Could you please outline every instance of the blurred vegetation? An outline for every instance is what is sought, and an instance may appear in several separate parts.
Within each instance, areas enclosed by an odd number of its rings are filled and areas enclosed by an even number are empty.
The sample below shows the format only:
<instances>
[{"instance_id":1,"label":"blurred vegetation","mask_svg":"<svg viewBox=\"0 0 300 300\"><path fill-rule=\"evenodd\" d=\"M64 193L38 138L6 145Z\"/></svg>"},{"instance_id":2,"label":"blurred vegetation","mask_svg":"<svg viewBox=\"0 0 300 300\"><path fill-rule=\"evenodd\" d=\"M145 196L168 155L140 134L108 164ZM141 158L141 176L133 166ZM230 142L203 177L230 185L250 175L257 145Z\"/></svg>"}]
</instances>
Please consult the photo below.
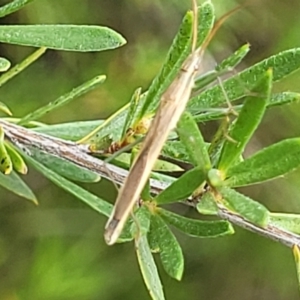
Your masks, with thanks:
<instances>
[{"instance_id":1,"label":"blurred vegetation","mask_svg":"<svg viewBox=\"0 0 300 300\"><path fill-rule=\"evenodd\" d=\"M97 53L49 52L27 70L2 87L1 100L8 104L16 116L21 116L54 99L97 74L105 74L109 77L104 85L49 115L42 120L49 123L105 118L128 101L134 89L141 85L145 90L159 68L185 11L191 7L190 1L134 0L128 1L106 0L37 0L20 11L0 20L1 24L67 24L98 24L110 27L121 33L129 43L120 49ZM1 299L149 299L140 275L132 244L118 245L107 248L102 236L105 219L88 207L47 181L31 169L25 179L37 194L40 203L37 207L0 188L0 291ZM184 250L186 262L185 274L182 281L178 283L161 272L167 299L208 299L298 299L297 279L292 254L288 248L237 228L237 235L213 240L193 239L178 235ZM279 1L265 0L254 0L228 20L211 44L211 54L218 61L247 41L252 45L252 50L243 64L246 66L285 49L300 46L299 17L300 2L296 0ZM285 137L299 136L300 103L289 106L274 108L268 112L249 148L248 154ZM300 170L282 179L245 190L246 194L262 202L274 211L300 212L298 185ZM1 44L0 54L14 63L19 62L31 52L29 48ZM111 201L115 200L116 190L111 184L103 180L100 184L85 185L86 188ZM274 87L279 90L299 91L299 72ZM235 6L238 2L214 0L218 17ZM176 205L174 210L187 215L197 214L185 206ZM210 135L215 126L211 124L204 127L204 133ZM10 1L0 1L1 6Z\"/></svg>"}]
</instances>

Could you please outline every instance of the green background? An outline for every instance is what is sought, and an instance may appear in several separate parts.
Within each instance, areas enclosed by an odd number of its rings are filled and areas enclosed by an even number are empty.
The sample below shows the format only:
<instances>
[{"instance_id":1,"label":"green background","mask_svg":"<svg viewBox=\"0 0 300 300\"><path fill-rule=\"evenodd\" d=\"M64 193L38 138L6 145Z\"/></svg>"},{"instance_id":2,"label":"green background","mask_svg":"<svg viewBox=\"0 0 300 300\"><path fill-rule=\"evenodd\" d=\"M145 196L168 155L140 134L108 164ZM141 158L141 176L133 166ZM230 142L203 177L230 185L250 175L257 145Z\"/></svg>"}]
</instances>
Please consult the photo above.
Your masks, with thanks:
<instances>
[{"instance_id":1,"label":"green background","mask_svg":"<svg viewBox=\"0 0 300 300\"><path fill-rule=\"evenodd\" d=\"M191 6L190 1L176 0L163 1L155 0L36 0L20 11L0 20L1 24L96 24L108 26L120 32L128 41L127 45L115 50L96 53L84 53L48 51L40 60L1 88L0 100L9 105L15 116L21 116L51 101L98 74L105 74L109 77L103 85L68 105L46 116L41 120L50 124L70 121L106 118L127 102L135 89L140 86L146 89L159 69L184 14ZM107 247L103 239L103 229L106 219L73 197L64 192L31 169L25 179L35 192L39 200L38 207L0 188L0 299L149 299L140 274L132 243ZM185 253L185 273L181 283L166 276L158 262L167 299L234 299L299 299L295 266L291 251L279 244L237 228L236 235L212 240L189 238L176 232ZM240 67L243 68L282 50L300 46L300 2L296 0L280 1L248 1L248 6L243 8L226 22L212 42L210 48L212 57L218 62L247 41L252 45L252 50ZM247 155L284 138L299 136L299 104L270 109L246 151ZM265 204L270 210L300 213L299 171L280 179L241 190L247 195ZM34 49L0 44L0 55L17 64ZM104 182L82 186L113 203L117 192L109 182ZM274 86L275 91L291 90L300 92L300 72ZM237 2L215 0L216 12L219 17L235 6ZM182 205L175 205L171 209L185 216L198 216L192 209ZM203 126L203 133L209 138L216 128L215 122ZM208 56L204 64L209 70L214 64L214 60ZM1 6L9 1L0 1Z\"/></svg>"}]
</instances>

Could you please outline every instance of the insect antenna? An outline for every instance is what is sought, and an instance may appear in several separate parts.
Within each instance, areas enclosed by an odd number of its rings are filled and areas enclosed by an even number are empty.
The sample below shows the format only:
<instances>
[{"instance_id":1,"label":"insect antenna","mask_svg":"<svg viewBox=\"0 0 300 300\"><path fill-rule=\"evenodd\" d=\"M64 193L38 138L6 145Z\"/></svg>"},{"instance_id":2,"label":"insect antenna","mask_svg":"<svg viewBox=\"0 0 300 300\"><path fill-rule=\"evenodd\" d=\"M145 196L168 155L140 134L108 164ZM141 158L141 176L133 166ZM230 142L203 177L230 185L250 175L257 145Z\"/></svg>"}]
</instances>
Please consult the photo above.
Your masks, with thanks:
<instances>
[{"instance_id":1,"label":"insect antenna","mask_svg":"<svg viewBox=\"0 0 300 300\"><path fill-rule=\"evenodd\" d=\"M193 29L192 35L193 33L192 40L192 52L195 52L197 44L198 32L198 9L197 0L193 0L192 2L193 8L194 19L193 22L193 26L192 31Z\"/></svg>"},{"instance_id":2,"label":"insect antenna","mask_svg":"<svg viewBox=\"0 0 300 300\"><path fill-rule=\"evenodd\" d=\"M209 35L206 38L203 43L200 47L199 52L199 57L201 57L208 46L212 39L215 35L226 20L236 12L245 6L243 5L239 5L231 10L225 14L215 23L213 28ZM195 1L197 0L193 0L193 4ZM194 39L193 41L193 47L194 45ZM195 23L197 23L196 21Z\"/></svg>"}]
</instances>

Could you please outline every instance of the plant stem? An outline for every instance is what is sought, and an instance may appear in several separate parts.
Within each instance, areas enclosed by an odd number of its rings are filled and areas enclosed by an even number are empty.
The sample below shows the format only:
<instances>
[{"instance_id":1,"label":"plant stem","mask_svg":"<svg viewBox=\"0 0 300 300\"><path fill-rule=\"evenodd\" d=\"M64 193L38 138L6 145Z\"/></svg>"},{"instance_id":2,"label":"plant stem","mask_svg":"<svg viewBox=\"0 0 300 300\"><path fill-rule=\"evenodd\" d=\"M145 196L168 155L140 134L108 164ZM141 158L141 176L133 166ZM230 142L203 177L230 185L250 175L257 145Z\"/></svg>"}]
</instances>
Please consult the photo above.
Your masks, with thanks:
<instances>
[{"instance_id":1,"label":"plant stem","mask_svg":"<svg viewBox=\"0 0 300 300\"><path fill-rule=\"evenodd\" d=\"M6 137L17 147L30 155L30 148L36 148L44 152L69 161L81 167L96 173L105 178L113 181L118 184L122 185L127 177L129 172L121 168L105 162L91 155L87 145L78 144L74 142L64 140L43 134L35 132L31 130L8 122L0 118L0 124L4 130ZM300 246L300 236L285 230L279 227L270 224L263 228L253 224L231 211L224 207L220 206L218 214L221 219L224 219L242 228L283 244L291 248L295 245ZM151 193L158 194L168 186L166 184L154 179L150 179ZM191 201L185 201L186 204L191 205Z\"/></svg>"}]
</instances>

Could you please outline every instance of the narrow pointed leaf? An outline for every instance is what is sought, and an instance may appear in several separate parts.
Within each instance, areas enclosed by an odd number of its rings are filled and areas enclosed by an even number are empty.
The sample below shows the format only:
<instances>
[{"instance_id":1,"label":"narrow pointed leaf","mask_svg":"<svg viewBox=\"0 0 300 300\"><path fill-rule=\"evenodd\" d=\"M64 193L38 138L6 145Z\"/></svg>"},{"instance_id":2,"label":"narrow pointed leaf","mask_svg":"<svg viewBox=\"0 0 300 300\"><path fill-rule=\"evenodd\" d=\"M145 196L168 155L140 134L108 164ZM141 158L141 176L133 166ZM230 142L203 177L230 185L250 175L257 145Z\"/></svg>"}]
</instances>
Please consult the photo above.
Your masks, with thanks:
<instances>
[{"instance_id":1,"label":"narrow pointed leaf","mask_svg":"<svg viewBox=\"0 0 300 300\"><path fill-rule=\"evenodd\" d=\"M296 265L297 275L299 288L300 286L300 250L298 245L294 245L292 249Z\"/></svg>"},{"instance_id":2,"label":"narrow pointed leaf","mask_svg":"<svg viewBox=\"0 0 300 300\"><path fill-rule=\"evenodd\" d=\"M22 125L39 118L53 110L67 104L74 99L84 94L93 89L99 84L103 83L105 81L106 77L107 76L101 75L95 77L87 82L86 82L78 87L75 88L70 92L60 97L54 101L49 103L48 104L25 116L20 120L18 124Z\"/></svg>"},{"instance_id":3,"label":"narrow pointed leaf","mask_svg":"<svg viewBox=\"0 0 300 300\"><path fill-rule=\"evenodd\" d=\"M129 104L127 104L121 108L98 126L95 128L85 136L78 141L80 143L88 144L97 146L102 139L107 137L111 138L112 141L119 141L122 137L122 131L119 129L123 127L127 117Z\"/></svg>"},{"instance_id":4,"label":"narrow pointed leaf","mask_svg":"<svg viewBox=\"0 0 300 300\"><path fill-rule=\"evenodd\" d=\"M162 286L154 259L153 258L146 236L141 236L136 243L136 251L139 264L144 281L149 292L153 300L163 300L165 299Z\"/></svg>"},{"instance_id":5,"label":"narrow pointed leaf","mask_svg":"<svg viewBox=\"0 0 300 300\"><path fill-rule=\"evenodd\" d=\"M204 171L210 170L211 166L210 160L206 144L199 129L197 123L193 119L192 115L188 113L184 113L181 117L178 123L177 128L177 132L189 155L191 162L196 166L200 168Z\"/></svg>"},{"instance_id":6,"label":"narrow pointed leaf","mask_svg":"<svg viewBox=\"0 0 300 300\"><path fill-rule=\"evenodd\" d=\"M109 28L100 26L90 25L3 25L0 29L0 42L27 46L40 47L45 47L50 49L82 52L95 51L100 51L117 48L125 44L126 40L118 33Z\"/></svg>"},{"instance_id":7,"label":"narrow pointed leaf","mask_svg":"<svg viewBox=\"0 0 300 300\"><path fill-rule=\"evenodd\" d=\"M38 49L31 54L20 63L16 65L3 74L0 78L0 87L13 78L17 75L19 74L34 62L45 53L46 49L47 48L43 47Z\"/></svg>"},{"instance_id":8,"label":"narrow pointed leaf","mask_svg":"<svg viewBox=\"0 0 300 300\"><path fill-rule=\"evenodd\" d=\"M210 84L214 82L219 77L226 73L226 72L222 70L222 71L221 71L212 70L208 71L195 78L195 80L193 90L195 92L199 91Z\"/></svg>"},{"instance_id":9,"label":"narrow pointed leaf","mask_svg":"<svg viewBox=\"0 0 300 300\"><path fill-rule=\"evenodd\" d=\"M1 111L10 116L12 115L11 111L10 110L7 106L7 105L1 102L0 103L0 111Z\"/></svg>"},{"instance_id":10,"label":"narrow pointed leaf","mask_svg":"<svg viewBox=\"0 0 300 300\"><path fill-rule=\"evenodd\" d=\"M218 208L216 202L212 193L208 192L206 192L200 199L198 204L197 205L197 209L200 214L207 215L218 215Z\"/></svg>"},{"instance_id":11,"label":"narrow pointed leaf","mask_svg":"<svg viewBox=\"0 0 300 300\"><path fill-rule=\"evenodd\" d=\"M296 48L281 52L266 59L230 78L224 81L223 84L227 96L230 101L233 101L247 95L248 94L247 90L252 90L253 88L267 70L272 69L273 71L273 83L283 78L296 71L300 68L300 48ZM227 102L220 85L217 85L190 99L187 108L193 115L204 110L202 109L216 107Z\"/></svg>"},{"instance_id":12,"label":"narrow pointed leaf","mask_svg":"<svg viewBox=\"0 0 300 300\"><path fill-rule=\"evenodd\" d=\"M33 0L14 0L9 3L1 7L0 8L0 17L3 17L14 12L19 10L23 7L31 2L35 1Z\"/></svg>"},{"instance_id":13,"label":"narrow pointed leaf","mask_svg":"<svg viewBox=\"0 0 300 300\"><path fill-rule=\"evenodd\" d=\"M270 69L252 91L256 96L249 96L245 101L241 111L239 114L237 119L231 127L228 134L233 141L227 139L224 144L222 149L221 156L219 162L218 168L226 174L226 171L239 156L243 153L244 149L247 144L260 123L264 114L271 89L272 73Z\"/></svg>"},{"instance_id":14,"label":"narrow pointed leaf","mask_svg":"<svg viewBox=\"0 0 300 300\"><path fill-rule=\"evenodd\" d=\"M175 227L181 231L189 235L194 237L205 238L210 238L223 236L233 234L234 230L232 226L229 222L224 220L210 221L205 221L187 218L171 212L161 208L158 211L159 215L167 222Z\"/></svg>"},{"instance_id":15,"label":"narrow pointed leaf","mask_svg":"<svg viewBox=\"0 0 300 300\"><path fill-rule=\"evenodd\" d=\"M227 116L228 116L228 107L224 108L225 107L222 107L218 108L210 108L203 110L204 111L198 114L194 115L193 116L193 117L197 124L198 123L204 122L221 119ZM242 106L243 105L235 105L237 106L233 106L234 111L238 113L241 110Z\"/></svg>"},{"instance_id":16,"label":"narrow pointed leaf","mask_svg":"<svg viewBox=\"0 0 300 300\"><path fill-rule=\"evenodd\" d=\"M153 171L160 172L176 172L183 171L183 169L179 166L176 164L171 163L167 161L161 160L157 160L153 168Z\"/></svg>"},{"instance_id":17,"label":"narrow pointed leaf","mask_svg":"<svg viewBox=\"0 0 300 300\"><path fill-rule=\"evenodd\" d=\"M151 219L151 224L150 231L148 235L148 239L154 239L155 242L150 243L152 244L156 244L158 248L162 264L165 270L169 276L178 280L181 280L184 268L184 260L181 248L177 240L167 225L161 217L157 215L153 215Z\"/></svg>"},{"instance_id":18,"label":"narrow pointed leaf","mask_svg":"<svg viewBox=\"0 0 300 300\"><path fill-rule=\"evenodd\" d=\"M228 179L225 181L227 185L234 187L249 185L269 180L285 174L296 169L300 164L300 138L290 138L272 145L258 152L249 158L238 164L228 169L227 174Z\"/></svg>"},{"instance_id":19,"label":"narrow pointed leaf","mask_svg":"<svg viewBox=\"0 0 300 300\"><path fill-rule=\"evenodd\" d=\"M163 204L170 203L186 199L203 183L206 178L206 172L203 172L202 168L196 168L188 171L178 179L159 194L157 196L154 200L159 204Z\"/></svg>"},{"instance_id":20,"label":"narrow pointed leaf","mask_svg":"<svg viewBox=\"0 0 300 300\"><path fill-rule=\"evenodd\" d=\"M228 114L221 121L219 126L211 141L210 145L208 149L209 156L213 167L215 168L218 166L218 162L220 158L221 152L223 148L224 143L229 139L233 142L231 138L228 136L228 132L231 125L231 122L229 117Z\"/></svg>"},{"instance_id":21,"label":"narrow pointed leaf","mask_svg":"<svg viewBox=\"0 0 300 300\"><path fill-rule=\"evenodd\" d=\"M228 71L235 68L244 58L248 53L250 49L250 44L248 43L242 46L227 58L222 61L216 68L217 71L226 70Z\"/></svg>"},{"instance_id":22,"label":"narrow pointed leaf","mask_svg":"<svg viewBox=\"0 0 300 300\"><path fill-rule=\"evenodd\" d=\"M36 197L32 191L22 179L18 176L16 172L12 171L9 175L5 175L1 173L0 174L0 185L19 196L29 200L33 202L34 204L38 204Z\"/></svg>"},{"instance_id":23,"label":"narrow pointed leaf","mask_svg":"<svg viewBox=\"0 0 300 300\"><path fill-rule=\"evenodd\" d=\"M177 179L168 175L163 174L161 173L155 172L151 172L151 176L150 181L151 183L151 179L155 179L159 181L161 181L161 183L163 183L165 187L168 186L176 181Z\"/></svg>"},{"instance_id":24,"label":"narrow pointed leaf","mask_svg":"<svg viewBox=\"0 0 300 300\"><path fill-rule=\"evenodd\" d=\"M109 217L112 211L113 206L109 203L105 201L68 180L51 170L44 166L40 163L35 160L24 153L23 155L30 164L47 178L59 187L63 189L73 195L77 198L81 200L93 209L101 214L105 215L105 216Z\"/></svg>"},{"instance_id":25,"label":"narrow pointed leaf","mask_svg":"<svg viewBox=\"0 0 300 300\"><path fill-rule=\"evenodd\" d=\"M270 99L269 97L267 104L267 107L280 106L282 105L294 103L299 101L300 99L300 95L299 93L291 92L284 92L282 93L274 94L270 95ZM216 120L223 118L227 115L228 115L228 108L214 108L216 109L210 108L212 109L207 109L203 112L193 116L194 120L198 123ZM234 105L233 108L235 112L239 113L244 105Z\"/></svg>"},{"instance_id":26,"label":"narrow pointed leaf","mask_svg":"<svg viewBox=\"0 0 300 300\"><path fill-rule=\"evenodd\" d=\"M299 93L291 92L282 92L284 93L280 93L271 95L267 104L268 107L279 106L292 103L297 102L300 100L300 95Z\"/></svg>"},{"instance_id":27,"label":"narrow pointed leaf","mask_svg":"<svg viewBox=\"0 0 300 300\"><path fill-rule=\"evenodd\" d=\"M182 142L183 141L169 140L171 141L167 141L164 146L161 153L163 157L172 158L176 160L188 163L191 163L190 158L190 156L186 148ZM206 146L207 148L207 143Z\"/></svg>"},{"instance_id":28,"label":"narrow pointed leaf","mask_svg":"<svg viewBox=\"0 0 300 300\"><path fill-rule=\"evenodd\" d=\"M145 206L143 206L137 210L134 216L136 216L135 217L131 225L131 232L132 236L138 238L139 236L146 235L148 232L150 228L150 221L151 215L149 209Z\"/></svg>"},{"instance_id":29,"label":"narrow pointed leaf","mask_svg":"<svg viewBox=\"0 0 300 300\"><path fill-rule=\"evenodd\" d=\"M129 218L125 224L124 228L123 228L122 232L117 241L117 243L123 243L132 241L134 238L134 236L132 234L132 224L135 222L131 219L133 218Z\"/></svg>"},{"instance_id":30,"label":"narrow pointed leaf","mask_svg":"<svg viewBox=\"0 0 300 300\"><path fill-rule=\"evenodd\" d=\"M13 167L14 170L22 174L27 174L28 169L26 164L22 157L18 152L16 148L10 143L6 141L5 144L6 149L8 154L10 157Z\"/></svg>"},{"instance_id":31,"label":"narrow pointed leaf","mask_svg":"<svg viewBox=\"0 0 300 300\"><path fill-rule=\"evenodd\" d=\"M280 213L271 213L270 216L270 224L272 224L279 227L297 234L300 234L300 214Z\"/></svg>"},{"instance_id":32,"label":"narrow pointed leaf","mask_svg":"<svg viewBox=\"0 0 300 300\"><path fill-rule=\"evenodd\" d=\"M31 157L49 169L62 176L68 179L81 182L97 182L100 180L100 176L97 174L82 168L68 161L63 159L43 152L35 148L31 147L30 149Z\"/></svg>"},{"instance_id":33,"label":"narrow pointed leaf","mask_svg":"<svg viewBox=\"0 0 300 300\"><path fill-rule=\"evenodd\" d=\"M264 227L268 224L269 220L269 212L266 207L250 198L237 192L234 190L227 187L223 187L218 190L222 196L224 201L223 204L229 209L235 212L243 217L247 220L256 225Z\"/></svg>"},{"instance_id":34,"label":"narrow pointed leaf","mask_svg":"<svg viewBox=\"0 0 300 300\"><path fill-rule=\"evenodd\" d=\"M49 125L47 125L40 127L33 128L34 131L47 134L51 136L73 141L76 141L80 139L86 135L91 131L97 127L105 121L102 120L95 120L91 121L80 121L65 123Z\"/></svg>"},{"instance_id":35,"label":"narrow pointed leaf","mask_svg":"<svg viewBox=\"0 0 300 300\"><path fill-rule=\"evenodd\" d=\"M245 44L227 58L222 61L214 70L207 72L206 72L195 79L195 83L194 90L197 91L202 89L210 84L218 78L227 73L236 67L242 60L246 55L249 52L250 48L249 44Z\"/></svg>"},{"instance_id":36,"label":"narrow pointed leaf","mask_svg":"<svg viewBox=\"0 0 300 300\"><path fill-rule=\"evenodd\" d=\"M131 125L133 120L135 111L136 111L137 107L141 94L142 89L140 88L139 88L135 90L131 98L130 103L128 109L127 115L125 120L122 132L122 138L125 137L126 132Z\"/></svg>"},{"instance_id":37,"label":"narrow pointed leaf","mask_svg":"<svg viewBox=\"0 0 300 300\"><path fill-rule=\"evenodd\" d=\"M5 141L4 138L5 134L3 129L1 125L0 128L0 172L6 175L10 174L13 168L12 162L10 157L7 151L7 149L5 145Z\"/></svg>"}]
</instances>

